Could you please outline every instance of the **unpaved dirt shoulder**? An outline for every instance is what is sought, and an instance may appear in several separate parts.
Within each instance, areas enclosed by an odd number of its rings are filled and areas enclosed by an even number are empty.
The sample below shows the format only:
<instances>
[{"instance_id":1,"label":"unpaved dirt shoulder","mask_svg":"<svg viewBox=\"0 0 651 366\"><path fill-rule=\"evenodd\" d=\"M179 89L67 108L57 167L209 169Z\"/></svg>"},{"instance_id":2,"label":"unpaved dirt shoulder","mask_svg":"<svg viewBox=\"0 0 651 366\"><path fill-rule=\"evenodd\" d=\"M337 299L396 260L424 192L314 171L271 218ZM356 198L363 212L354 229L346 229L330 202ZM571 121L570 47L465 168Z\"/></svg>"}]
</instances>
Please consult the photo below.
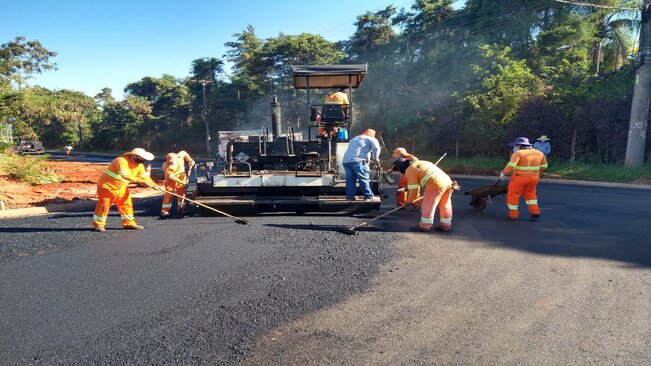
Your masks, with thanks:
<instances>
[{"instance_id":1,"label":"unpaved dirt shoulder","mask_svg":"<svg viewBox=\"0 0 651 366\"><path fill-rule=\"evenodd\" d=\"M623 267L620 263L604 260L537 255L434 234L406 234L396 245L397 257L382 269L368 292L326 309L317 312L269 332L251 347L252 355L245 364L362 365L466 364L552 364L621 363L651 361L650 341L651 327L648 302L651 298L650 279L645 269Z\"/></svg>"}]
</instances>

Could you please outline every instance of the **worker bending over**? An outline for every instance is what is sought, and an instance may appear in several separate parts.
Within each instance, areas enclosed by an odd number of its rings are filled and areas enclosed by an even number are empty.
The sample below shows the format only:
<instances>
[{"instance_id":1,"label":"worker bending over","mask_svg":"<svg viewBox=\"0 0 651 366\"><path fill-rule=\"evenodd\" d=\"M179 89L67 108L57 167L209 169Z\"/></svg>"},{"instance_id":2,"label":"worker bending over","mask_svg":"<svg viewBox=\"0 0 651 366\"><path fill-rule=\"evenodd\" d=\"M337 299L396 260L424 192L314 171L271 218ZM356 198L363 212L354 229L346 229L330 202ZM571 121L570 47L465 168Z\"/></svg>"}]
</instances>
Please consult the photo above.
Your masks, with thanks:
<instances>
[{"instance_id":1,"label":"worker bending over","mask_svg":"<svg viewBox=\"0 0 651 366\"><path fill-rule=\"evenodd\" d=\"M531 215L531 219L537 219L540 215L540 210L537 199L536 188L539 182L539 176L541 171L545 170L548 166L547 160L545 156L540 150L533 149L527 137L517 137L509 146L516 149L513 153L509 162L505 167L500 175L500 179L504 178L507 174L513 173L508 187L507 200L507 205L509 210L508 217L512 220L517 220L519 216L518 206L520 197L523 196Z\"/></svg>"},{"instance_id":2,"label":"worker bending over","mask_svg":"<svg viewBox=\"0 0 651 366\"><path fill-rule=\"evenodd\" d=\"M408 196L407 187L407 179L404 174L400 174L398 186L396 193L396 207L399 207L403 205L407 202L407 194ZM401 158L401 157L407 160L414 161L420 160L418 158L408 153L405 148L401 147L397 147L393 152L392 156L394 159ZM418 192L415 198L416 200L420 195ZM397 169L394 165L394 172ZM416 205L419 206L419 204Z\"/></svg>"},{"instance_id":3,"label":"worker bending over","mask_svg":"<svg viewBox=\"0 0 651 366\"><path fill-rule=\"evenodd\" d=\"M187 152L183 151L176 153L168 153L166 156L166 160L163 164L163 170L165 177L165 184L164 182L165 193L162 204L160 215L162 217L169 217L172 203L174 197L167 192L171 192L184 197L185 195L185 186L189 180L189 171L196 164ZM178 211L180 216L182 213L184 203L182 198L177 197ZM185 166L186 161L189 166L188 173L186 173Z\"/></svg>"},{"instance_id":4,"label":"worker bending over","mask_svg":"<svg viewBox=\"0 0 651 366\"><path fill-rule=\"evenodd\" d=\"M439 231L448 232L451 230L451 226L453 214L451 197L453 189L459 189L455 182L453 182L449 176L434 164L430 162L421 160L413 161L400 157L394 164L401 173L405 175L407 182L408 194L407 203L412 203L417 199L420 189L423 188L423 197L421 205L421 218L418 224L418 229L422 231L431 231L434 221L435 211L437 207L439 208L440 224L434 228Z\"/></svg>"},{"instance_id":5,"label":"worker bending over","mask_svg":"<svg viewBox=\"0 0 651 366\"><path fill-rule=\"evenodd\" d=\"M147 186L157 189L161 189L151 179L146 173L143 165L144 161L150 161L154 159L154 155L141 148L136 148L119 157L115 158L100 177L97 186L98 201L95 210L93 218L94 230L98 232L104 232L107 218L111 206L115 203L121 216L122 222L124 229L140 230L145 228L137 224L134 218L133 207L128 186L129 183L135 183L143 186Z\"/></svg>"},{"instance_id":6,"label":"worker bending over","mask_svg":"<svg viewBox=\"0 0 651 366\"><path fill-rule=\"evenodd\" d=\"M375 198L370 186L370 168L369 166L371 162L378 162L380 151L380 146L378 141L375 137L376 132L372 129L366 129L359 135L350 140L348 147L343 156L342 164L345 170L346 178L346 199L349 201L356 201L357 181L359 181L359 187L363 195L365 200L369 201Z\"/></svg>"}]
</instances>

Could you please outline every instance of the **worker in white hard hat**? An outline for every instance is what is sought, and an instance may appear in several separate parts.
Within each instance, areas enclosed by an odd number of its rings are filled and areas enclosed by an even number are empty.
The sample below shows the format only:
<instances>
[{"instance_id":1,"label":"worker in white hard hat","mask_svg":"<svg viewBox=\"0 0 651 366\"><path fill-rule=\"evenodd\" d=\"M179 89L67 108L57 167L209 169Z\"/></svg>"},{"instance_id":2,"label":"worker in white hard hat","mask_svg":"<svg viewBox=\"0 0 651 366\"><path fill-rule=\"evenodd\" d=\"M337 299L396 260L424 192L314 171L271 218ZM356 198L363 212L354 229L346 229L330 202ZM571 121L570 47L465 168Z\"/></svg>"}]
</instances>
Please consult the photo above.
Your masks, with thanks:
<instances>
[{"instance_id":1,"label":"worker in white hard hat","mask_svg":"<svg viewBox=\"0 0 651 366\"><path fill-rule=\"evenodd\" d=\"M161 190L151 179L145 170L143 163L154 159L154 155L141 148L136 148L131 151L125 153L121 156L114 159L100 177L97 186L98 201L95 210L93 218L94 230L98 232L104 232L109 211L111 206L115 204L121 216L122 222L124 229L135 230L141 230L145 228L137 224L134 217L132 201L130 195L128 184L133 183Z\"/></svg>"}]
</instances>

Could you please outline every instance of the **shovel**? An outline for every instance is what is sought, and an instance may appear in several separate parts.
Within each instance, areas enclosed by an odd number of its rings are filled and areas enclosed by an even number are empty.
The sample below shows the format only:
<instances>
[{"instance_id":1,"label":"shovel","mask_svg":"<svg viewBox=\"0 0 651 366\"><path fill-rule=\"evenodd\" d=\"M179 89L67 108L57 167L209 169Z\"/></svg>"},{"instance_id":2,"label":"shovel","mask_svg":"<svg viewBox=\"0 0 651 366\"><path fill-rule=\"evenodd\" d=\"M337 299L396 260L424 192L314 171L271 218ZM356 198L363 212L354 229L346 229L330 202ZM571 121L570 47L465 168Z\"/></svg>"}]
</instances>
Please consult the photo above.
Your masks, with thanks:
<instances>
[{"instance_id":1,"label":"shovel","mask_svg":"<svg viewBox=\"0 0 651 366\"><path fill-rule=\"evenodd\" d=\"M229 217L235 220L236 223L244 225L248 225L249 223L248 221L242 218L237 217L216 209L203 204L185 197L172 192L170 192L164 189L162 189L164 192L181 199L187 200L187 201L197 205L213 211L221 215Z\"/></svg>"}]
</instances>

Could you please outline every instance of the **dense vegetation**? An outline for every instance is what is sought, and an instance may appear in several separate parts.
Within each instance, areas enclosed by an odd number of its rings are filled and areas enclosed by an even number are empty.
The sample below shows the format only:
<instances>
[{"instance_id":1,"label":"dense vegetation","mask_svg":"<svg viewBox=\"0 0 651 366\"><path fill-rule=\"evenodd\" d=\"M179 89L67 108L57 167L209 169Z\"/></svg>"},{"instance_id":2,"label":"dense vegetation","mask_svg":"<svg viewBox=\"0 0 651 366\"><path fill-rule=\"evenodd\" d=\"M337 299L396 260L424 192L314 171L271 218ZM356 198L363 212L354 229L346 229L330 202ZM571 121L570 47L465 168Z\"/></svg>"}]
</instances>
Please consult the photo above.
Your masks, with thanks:
<instances>
[{"instance_id":1,"label":"dense vegetation","mask_svg":"<svg viewBox=\"0 0 651 366\"><path fill-rule=\"evenodd\" d=\"M305 33L260 39L252 26L234 35L223 58L208 56L191 62L189 75L182 80L169 75L147 77L124 86L125 99L115 100L109 88L92 97L73 91L25 87L25 80L32 74L55 69L54 54L38 42L19 37L0 46L0 123L13 122L15 136L40 139L50 149L72 143L85 148L120 151L139 145L158 152L181 148L205 155L202 86L197 80L206 80L207 116L213 138L218 130L257 128L268 123L270 95L278 94L283 105L283 124L304 129L307 117L303 91L295 92L290 86L291 64L368 63L370 69L364 84L355 94L357 129L370 126L381 132L388 146L403 145L417 153L433 155L445 151L463 156L504 154L507 142L520 134L534 139L544 133L552 138L552 158L597 163L619 163L624 159L636 62L634 45L639 27L638 11L640 0L592 0L603 7L576 5L549 0L468 0L463 8L455 10L451 0L416 0L409 9L388 8L357 16L356 31L348 40L332 44L319 35ZM233 62L233 72L226 76L224 61Z\"/></svg>"}]
</instances>

